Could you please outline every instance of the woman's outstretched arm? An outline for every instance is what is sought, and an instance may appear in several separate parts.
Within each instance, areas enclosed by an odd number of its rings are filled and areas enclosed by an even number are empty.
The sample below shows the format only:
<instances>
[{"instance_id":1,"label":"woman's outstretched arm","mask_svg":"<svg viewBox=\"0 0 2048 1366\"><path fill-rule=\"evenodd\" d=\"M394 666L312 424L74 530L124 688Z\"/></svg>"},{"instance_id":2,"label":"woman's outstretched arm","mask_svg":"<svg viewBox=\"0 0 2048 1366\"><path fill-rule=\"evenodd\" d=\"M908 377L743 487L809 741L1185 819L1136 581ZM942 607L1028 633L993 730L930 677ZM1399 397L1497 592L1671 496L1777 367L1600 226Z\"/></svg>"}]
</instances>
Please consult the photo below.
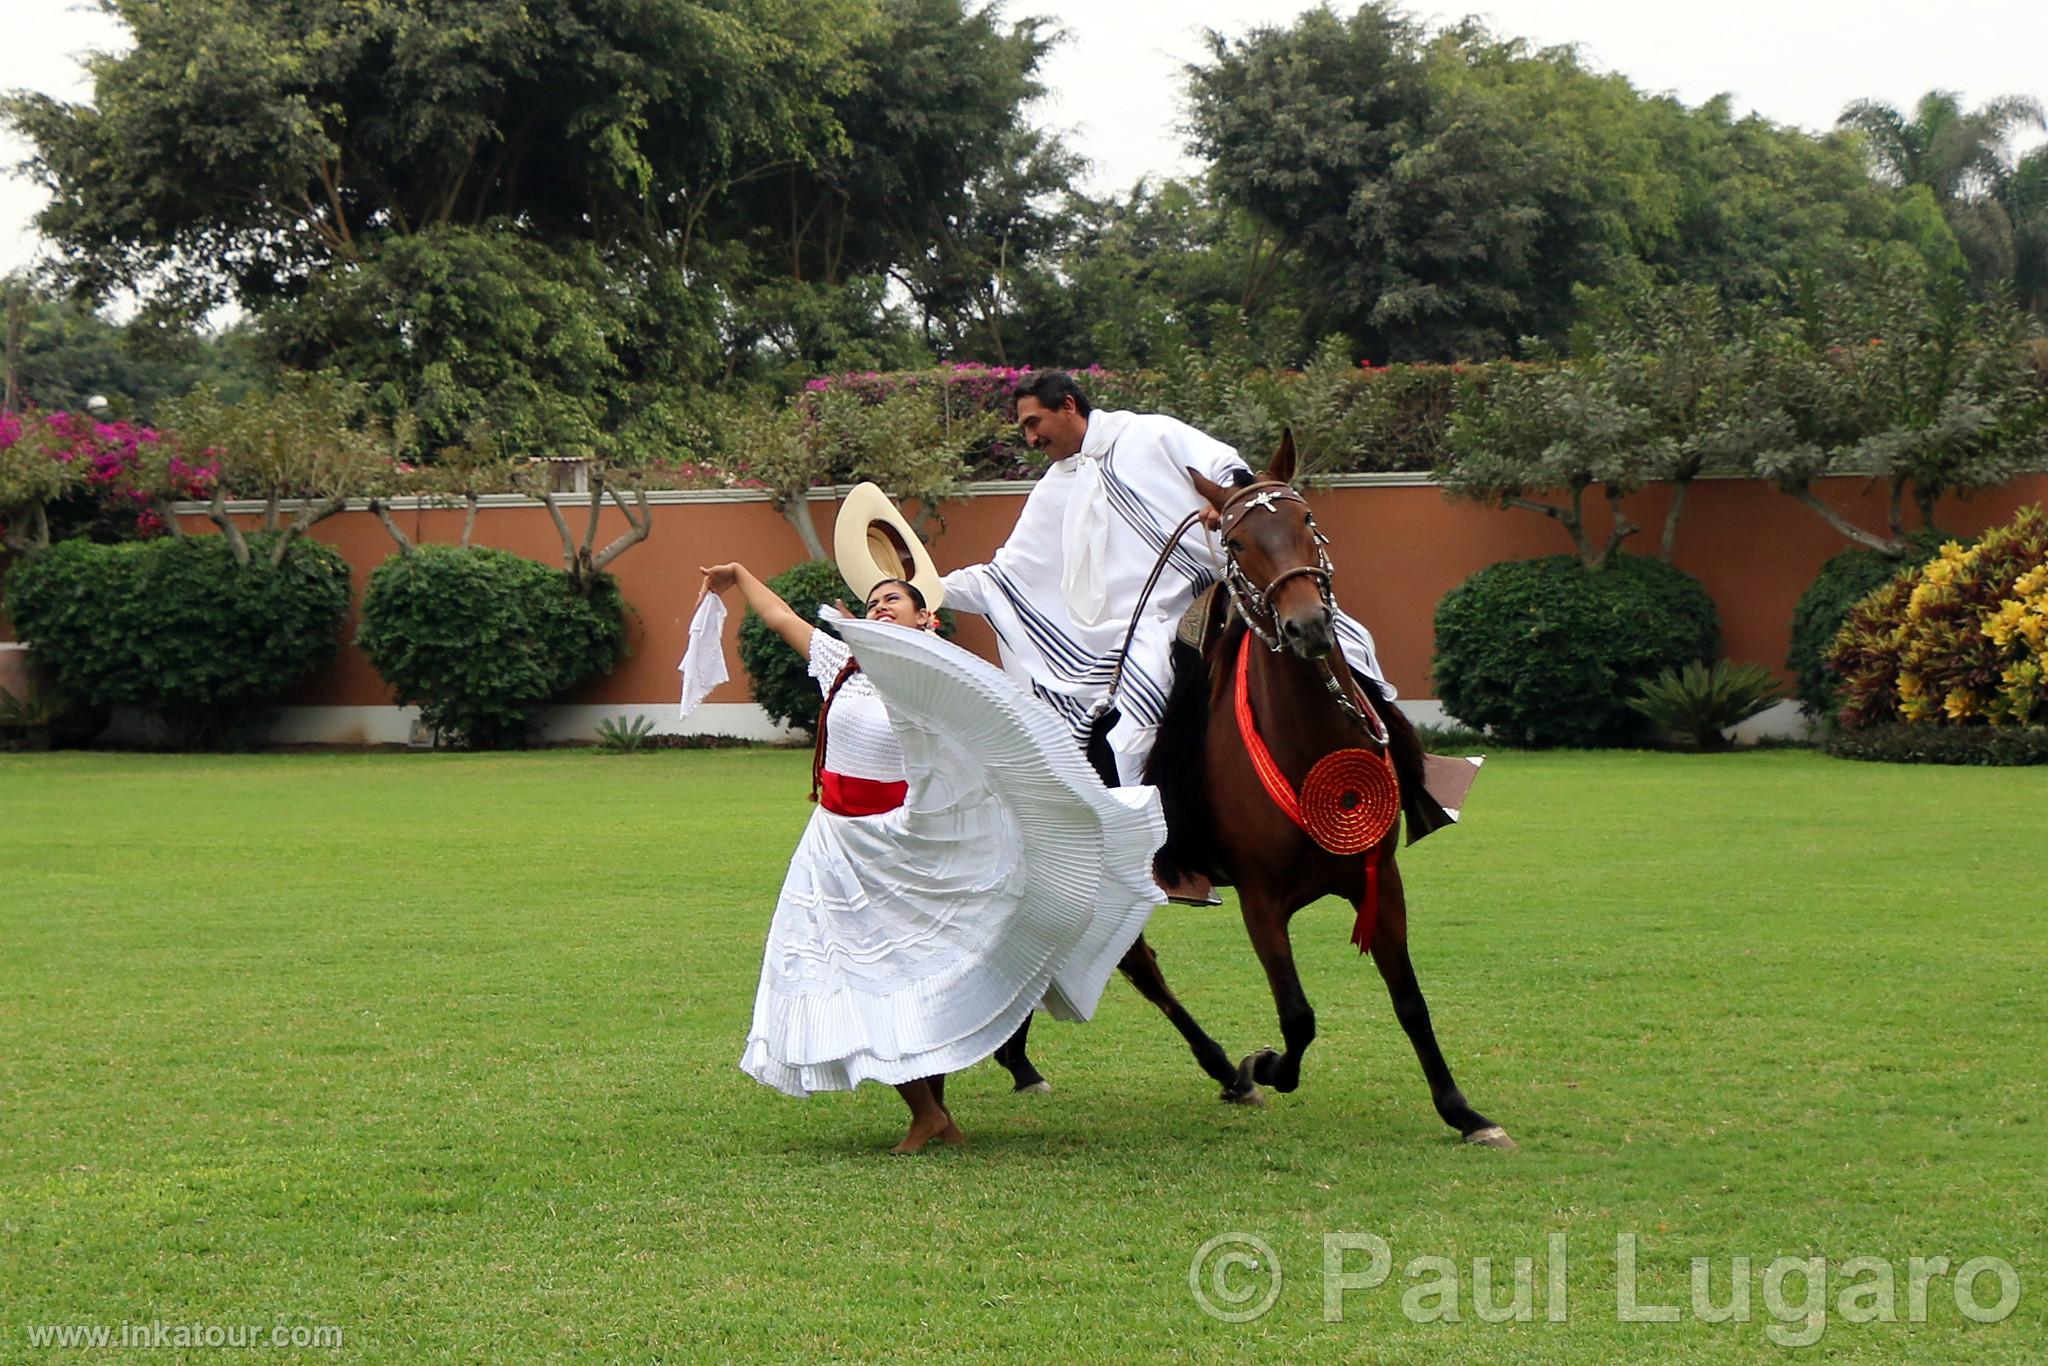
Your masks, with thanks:
<instances>
[{"instance_id":1,"label":"woman's outstretched arm","mask_svg":"<svg viewBox=\"0 0 2048 1366\"><path fill-rule=\"evenodd\" d=\"M735 562L699 568L705 576L701 591L721 594L737 585L747 603L771 629L803 657L809 659L814 627L742 564Z\"/></svg>"}]
</instances>

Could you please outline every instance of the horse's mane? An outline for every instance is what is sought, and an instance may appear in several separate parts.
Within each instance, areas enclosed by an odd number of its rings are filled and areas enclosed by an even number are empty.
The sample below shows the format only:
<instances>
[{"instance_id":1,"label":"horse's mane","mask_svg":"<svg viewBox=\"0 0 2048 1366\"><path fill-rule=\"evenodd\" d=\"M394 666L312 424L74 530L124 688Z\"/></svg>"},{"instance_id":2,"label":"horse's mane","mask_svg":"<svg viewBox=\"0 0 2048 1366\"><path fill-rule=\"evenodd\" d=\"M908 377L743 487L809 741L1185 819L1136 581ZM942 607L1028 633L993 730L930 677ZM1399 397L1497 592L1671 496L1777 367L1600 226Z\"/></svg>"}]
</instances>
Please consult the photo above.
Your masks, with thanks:
<instances>
[{"instance_id":1,"label":"horse's mane","mask_svg":"<svg viewBox=\"0 0 2048 1366\"><path fill-rule=\"evenodd\" d=\"M1171 884L1193 873L1216 881L1222 873L1214 864L1215 842L1206 790L1207 732L1212 701L1211 670L1202 653L1177 638L1172 647L1173 675L1167 703L1141 780L1159 789L1168 837L1155 862L1161 879ZM1244 623L1234 618L1219 637L1212 658L1225 660L1245 633Z\"/></svg>"}]
</instances>

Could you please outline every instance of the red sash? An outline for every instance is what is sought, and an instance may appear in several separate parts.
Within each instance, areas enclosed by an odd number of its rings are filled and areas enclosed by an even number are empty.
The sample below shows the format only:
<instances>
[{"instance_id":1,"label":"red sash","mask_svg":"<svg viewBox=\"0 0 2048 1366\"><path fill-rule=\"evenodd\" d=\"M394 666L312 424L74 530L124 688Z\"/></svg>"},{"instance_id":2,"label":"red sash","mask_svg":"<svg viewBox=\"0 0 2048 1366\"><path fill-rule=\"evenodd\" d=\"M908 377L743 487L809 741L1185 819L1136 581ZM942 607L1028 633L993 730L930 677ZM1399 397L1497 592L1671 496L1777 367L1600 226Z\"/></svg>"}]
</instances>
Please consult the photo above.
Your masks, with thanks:
<instances>
[{"instance_id":1,"label":"red sash","mask_svg":"<svg viewBox=\"0 0 2048 1366\"><path fill-rule=\"evenodd\" d=\"M819 804L827 811L840 816L866 816L884 813L902 805L907 795L907 781L882 781L840 774L825 768L819 772L820 781Z\"/></svg>"}]
</instances>

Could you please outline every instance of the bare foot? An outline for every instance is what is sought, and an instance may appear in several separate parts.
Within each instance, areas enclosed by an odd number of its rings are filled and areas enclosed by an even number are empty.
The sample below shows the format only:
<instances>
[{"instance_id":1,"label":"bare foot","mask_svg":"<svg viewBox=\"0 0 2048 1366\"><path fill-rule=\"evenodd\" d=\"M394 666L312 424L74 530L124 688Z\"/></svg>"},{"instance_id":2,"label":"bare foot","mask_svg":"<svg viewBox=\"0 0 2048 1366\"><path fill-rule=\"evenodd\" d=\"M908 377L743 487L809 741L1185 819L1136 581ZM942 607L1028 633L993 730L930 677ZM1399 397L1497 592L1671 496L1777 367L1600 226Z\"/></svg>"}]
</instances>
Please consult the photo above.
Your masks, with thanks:
<instances>
[{"instance_id":1,"label":"bare foot","mask_svg":"<svg viewBox=\"0 0 2048 1366\"><path fill-rule=\"evenodd\" d=\"M942 1122L930 1123L914 1120L904 1139L888 1151L893 1154L904 1155L919 1153L931 1141L936 1140L949 1145L963 1144L967 1140L949 1114L942 1112Z\"/></svg>"}]
</instances>

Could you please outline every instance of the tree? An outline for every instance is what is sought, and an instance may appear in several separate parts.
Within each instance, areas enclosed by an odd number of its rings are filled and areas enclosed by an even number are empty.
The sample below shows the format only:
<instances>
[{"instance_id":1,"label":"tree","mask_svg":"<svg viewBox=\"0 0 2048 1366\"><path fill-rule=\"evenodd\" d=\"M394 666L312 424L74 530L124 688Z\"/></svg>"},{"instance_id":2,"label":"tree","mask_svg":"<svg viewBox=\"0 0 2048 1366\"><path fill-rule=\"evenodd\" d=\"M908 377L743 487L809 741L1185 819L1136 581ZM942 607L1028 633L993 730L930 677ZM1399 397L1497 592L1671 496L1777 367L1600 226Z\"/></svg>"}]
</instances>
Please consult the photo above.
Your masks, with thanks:
<instances>
[{"instance_id":1,"label":"tree","mask_svg":"<svg viewBox=\"0 0 2048 1366\"><path fill-rule=\"evenodd\" d=\"M931 364L933 356L911 308L899 306L889 298L889 281L880 275L859 275L834 283L769 277L734 295L721 323L724 377L765 383L782 393L795 393L805 381L820 374L918 369Z\"/></svg>"},{"instance_id":2,"label":"tree","mask_svg":"<svg viewBox=\"0 0 2048 1366\"><path fill-rule=\"evenodd\" d=\"M2003 294L1975 301L1955 277L1929 279L1917 261L1878 253L1849 279L1804 281L1797 310L1766 337L1762 374L1785 417L1786 442L1758 453L1752 470L1803 502L1850 540L1890 556L1904 555L1911 544L1905 508L1909 497L1930 529L1940 497L1999 485L2019 472L2048 466L2048 379L2035 360L2032 322ZM1857 525L1821 500L1811 486L1821 476L1847 474L1881 481L1888 493L1887 525L1881 532Z\"/></svg>"},{"instance_id":3,"label":"tree","mask_svg":"<svg viewBox=\"0 0 2048 1366\"><path fill-rule=\"evenodd\" d=\"M1334 304L1330 317L1375 359L1445 359L1502 354L1523 334L1558 337L1569 322L1570 282L1614 280L1618 265L1667 233L1676 213L1678 181L1642 99L1622 78L1588 72L1568 50L1534 50L1519 41L1498 39L1472 20L1435 32L1376 2L1343 20L1327 10L1310 11L1287 30L1262 29L1235 43L1212 33L1209 65L1192 69L1194 149L1214 158L1214 180L1225 199L1251 209L1299 253Z\"/></svg>"},{"instance_id":4,"label":"tree","mask_svg":"<svg viewBox=\"0 0 2048 1366\"><path fill-rule=\"evenodd\" d=\"M455 10L433 3L363 6L340 0L203 0L174 6L107 0L137 39L127 54L92 58L95 104L75 107L37 94L10 97L7 118L36 145L32 168L55 197L39 221L72 277L91 285L157 286L212 301L229 291L251 308L294 293L317 270L359 259L370 240L498 219L516 222L544 241L642 242L688 268L697 232L725 188L839 138L828 102L859 79L851 48L874 24L874 6L855 0L737 0L591 9L567 0L472 0Z\"/></svg>"},{"instance_id":5,"label":"tree","mask_svg":"<svg viewBox=\"0 0 2048 1366\"><path fill-rule=\"evenodd\" d=\"M458 545L465 550L471 546L482 495L514 488L518 480L517 467L506 458L486 424L479 423L467 432L463 441L440 448L431 463L418 465L395 461L387 477L373 481L367 492L367 510L376 515L403 554L411 554L414 545L390 514L390 499L396 496L410 496L443 505L459 503L466 510Z\"/></svg>"},{"instance_id":6,"label":"tree","mask_svg":"<svg viewBox=\"0 0 2048 1366\"><path fill-rule=\"evenodd\" d=\"M363 387L320 375L291 374L273 394L256 395L234 404L224 403L217 391L204 387L165 405L164 421L177 440L156 442L136 473L137 486L155 499L168 531L183 534L171 502L192 495L194 475L204 461L210 499L208 514L225 538L237 564L251 563L252 545L225 506L230 496L263 500L261 528L272 569L284 564L292 543L318 523L344 510L350 498L366 492L387 474L408 433L386 427L370 413ZM287 520L286 503L299 504Z\"/></svg>"},{"instance_id":7,"label":"tree","mask_svg":"<svg viewBox=\"0 0 2048 1366\"><path fill-rule=\"evenodd\" d=\"M769 168L732 188L719 212L721 235L758 234L761 270L791 281L837 284L853 276L875 274L925 255L940 229L969 215L976 180L1020 160L1011 139L1021 132L1019 112L1043 92L1036 73L1053 42L1044 19L1027 19L1006 27L998 22L996 7L971 8L960 0L881 0L869 26L851 45L849 59L862 75L830 96L826 108L840 135L803 158Z\"/></svg>"},{"instance_id":8,"label":"tree","mask_svg":"<svg viewBox=\"0 0 2048 1366\"><path fill-rule=\"evenodd\" d=\"M0 548L25 553L47 547L51 540L48 507L80 487L85 477L85 462L57 458L60 448L70 444L68 435L54 429L42 413L21 414L0 409Z\"/></svg>"},{"instance_id":9,"label":"tree","mask_svg":"<svg viewBox=\"0 0 2048 1366\"><path fill-rule=\"evenodd\" d=\"M1328 303L1316 327L1342 329L1373 359L1454 359L1505 355L1524 335L1559 344L1575 317L1574 285L1712 284L1732 300L1768 298L1791 270L1823 264L1849 243L1926 235L1867 182L1847 138L1818 139L1759 120L1730 121L1725 98L1692 110L1669 98L1644 96L1620 76L1589 69L1571 49L1538 49L1469 21L1431 30L1386 3L1367 3L1346 19L1324 8L1234 41L1212 33L1207 62L1190 69L1192 149L1213 159L1212 180L1225 202L1254 213L1300 261L1310 294Z\"/></svg>"},{"instance_id":10,"label":"tree","mask_svg":"<svg viewBox=\"0 0 2048 1366\"><path fill-rule=\"evenodd\" d=\"M1651 106L1664 127L1659 136L1666 157L1681 175L1675 220L1644 257L1646 284L1681 283L1711 285L1728 302L1780 303L1789 278L1802 271L1836 273L1852 267L1855 253L1870 242L1905 241L1933 268L1961 267L1961 256L1949 228L1931 199L1895 195L1869 178L1861 146L1852 132L1840 131L1818 137L1755 116L1732 118L1730 97L1721 94L1690 111L1666 100Z\"/></svg>"},{"instance_id":11,"label":"tree","mask_svg":"<svg viewBox=\"0 0 2048 1366\"><path fill-rule=\"evenodd\" d=\"M1879 177L1896 186L1926 185L1944 209L1989 195L2005 170L2004 152L2012 133L2024 127L2043 127L2044 117L2040 101L2024 96L1999 97L1974 110L1965 110L1955 92L1936 90L1923 94L1909 117L1892 105L1872 100L1857 100L1845 108L1837 123L1863 134L1872 168Z\"/></svg>"},{"instance_id":12,"label":"tree","mask_svg":"<svg viewBox=\"0 0 2048 1366\"><path fill-rule=\"evenodd\" d=\"M600 252L586 242L550 247L497 222L480 228L456 226L378 237L365 243L357 262L315 275L297 300L272 306L264 317L268 345L282 362L298 368L329 368L365 386L368 399L387 424L409 420L416 448L426 453L460 441L482 422L507 452L587 457L597 454L637 397L631 369L648 359L644 328L652 324L634 291L613 278Z\"/></svg>"},{"instance_id":13,"label":"tree","mask_svg":"<svg viewBox=\"0 0 2048 1366\"><path fill-rule=\"evenodd\" d=\"M1017 296L1031 262L1050 253L1062 230L1055 209L1057 199L1085 164L1034 130L1017 128L998 140L1004 156L974 178L958 216L925 224L926 244L897 269L896 275L925 315L927 338L948 355L972 352L984 344L996 364L1009 364Z\"/></svg>"},{"instance_id":14,"label":"tree","mask_svg":"<svg viewBox=\"0 0 2048 1366\"><path fill-rule=\"evenodd\" d=\"M976 7L959 0L879 0L874 26L852 48L863 78L829 100L830 113L844 136L812 154L735 183L707 231L746 250L727 254L716 275L732 300L725 340L727 375L765 378L790 391L806 376L836 370L912 368L960 350L1002 355L1012 279L1054 234L1047 213L1075 172L1078 161L1026 124L1024 110L1042 93L1037 72L1054 39L1038 18L1002 25L994 5ZM883 297L891 282L911 299L908 319Z\"/></svg>"},{"instance_id":15,"label":"tree","mask_svg":"<svg viewBox=\"0 0 2048 1366\"><path fill-rule=\"evenodd\" d=\"M2005 95L1970 111L1953 91L1932 90L1923 95L1909 116L1890 104L1872 100L1855 101L1846 108L1837 122L1862 134L1872 171L1884 182L1901 188L1924 185L1932 194L1968 260L1973 277L1981 283L2013 279L2017 268L2015 223L2010 206L2000 192L2011 170L2007 148L2013 134L2022 129L2048 126L2041 103L2030 97Z\"/></svg>"},{"instance_id":16,"label":"tree","mask_svg":"<svg viewBox=\"0 0 2048 1366\"><path fill-rule=\"evenodd\" d=\"M605 572L613 561L651 535L651 509L644 485L628 471L598 463L587 470L588 490L587 513L580 536L572 530L546 466L524 470L524 491L545 504L562 543L564 570L572 592L587 600L609 581ZM626 529L601 549L596 548L604 500L608 495L627 524ZM624 493L630 487L634 500L629 504Z\"/></svg>"},{"instance_id":17,"label":"tree","mask_svg":"<svg viewBox=\"0 0 2048 1366\"><path fill-rule=\"evenodd\" d=\"M1621 512L1620 499L1653 481L1674 485L1656 556L1670 565L1691 483L1705 473L1747 473L1763 451L1784 447L1792 438L1792 420L1771 398L1756 337L1773 319L1752 307L1732 311L1711 286L1695 285L1582 292L1583 322L1573 331L1573 354L1535 369L1506 369L1463 383L1439 472L1453 494L1541 512L1569 532L1582 562L1592 568L1606 568L1637 527ZM1609 499L1612 526L1604 542L1594 540L1584 521L1584 495L1596 487ZM1532 495L1555 490L1564 497L1547 501Z\"/></svg>"},{"instance_id":18,"label":"tree","mask_svg":"<svg viewBox=\"0 0 2048 1366\"><path fill-rule=\"evenodd\" d=\"M32 405L46 410L84 412L88 398L105 397L110 414L148 421L161 401L184 394L203 381L229 390L239 398L267 372L254 353L250 331L241 324L214 335L143 314L119 324L84 301L53 294L18 274L5 282L18 333L9 364L16 409Z\"/></svg>"},{"instance_id":19,"label":"tree","mask_svg":"<svg viewBox=\"0 0 2048 1366\"><path fill-rule=\"evenodd\" d=\"M2017 302L2043 320L2048 320L2048 146L2036 148L2017 162L2010 174L2003 178L1999 191L2002 206L2012 222L2015 264L2014 285Z\"/></svg>"},{"instance_id":20,"label":"tree","mask_svg":"<svg viewBox=\"0 0 2048 1366\"><path fill-rule=\"evenodd\" d=\"M386 419L415 415L417 452L429 454L483 420L510 446L553 451L587 449L651 406L677 407L681 385L767 378L832 360L922 361L925 354L884 296L882 278L923 265L939 227L974 226L979 185L1000 183L1047 39L1036 20L1008 27L960 0L674 0L655 5L594 7L571 0L488 0L361 5L348 0L198 0L177 6L106 0L136 34L130 52L94 59L91 105L16 94L0 111L36 148L31 169L53 195L39 225L58 247L57 274L87 295L126 285L161 307L195 311L229 297L251 312L279 361L363 378ZM958 279L931 288L933 306L956 307Z\"/></svg>"},{"instance_id":21,"label":"tree","mask_svg":"<svg viewBox=\"0 0 2048 1366\"><path fill-rule=\"evenodd\" d=\"M1318 303L1302 285L1298 255L1280 242L1278 233L1241 207L1222 203L1204 182L1171 180L1156 185L1142 181L1125 194L1098 199L1069 194L1058 218L1059 240L1015 280L1014 305L1008 315L1009 354L1075 370L1097 364L1125 369L1165 366L1187 348L1205 352L1214 347L1219 319L1240 320L1247 334L1247 361L1270 369L1300 363L1308 352L1307 318L1321 316Z\"/></svg>"},{"instance_id":22,"label":"tree","mask_svg":"<svg viewBox=\"0 0 2048 1366\"><path fill-rule=\"evenodd\" d=\"M1755 336L1770 320L1759 308L1732 309L1706 284L1580 292L1584 321L1573 331L1573 354L1537 369L1511 369L1465 380L1439 472L1452 494L1540 512L1565 527L1586 567L1611 566L1625 541L1641 529L1623 515L1620 500L1653 480L1673 485L1656 557L1669 564L1677 548L1677 528L1695 479L1707 473L1747 473L1762 452L1789 444L1793 424L1769 395ZM1613 524L1605 543L1596 543L1585 525L1585 494L1595 487L1607 497ZM1533 497L1552 489L1564 495L1559 501Z\"/></svg>"},{"instance_id":23,"label":"tree","mask_svg":"<svg viewBox=\"0 0 2048 1366\"><path fill-rule=\"evenodd\" d=\"M1770 320L1757 309L1731 310L1712 287L1697 285L1648 290L1588 292L1582 304L1587 318L1575 334L1580 356L1593 372L1593 379L1617 405L1638 415L1645 438L1649 477L1673 485L1657 555L1667 565L1674 559L1678 526L1693 482L1702 475L1746 473L1761 451L1785 445L1791 434L1790 418L1771 401L1754 335Z\"/></svg>"},{"instance_id":24,"label":"tree","mask_svg":"<svg viewBox=\"0 0 2048 1366\"><path fill-rule=\"evenodd\" d=\"M1580 562L1590 570L1611 566L1624 541L1641 529L1623 515L1619 500L1641 488L1672 455L1669 438L1658 435L1647 413L1621 400L1590 365L1556 365L1508 370L1497 375L1483 391L1470 382L1462 390L1437 476L1452 495L1537 512L1556 520L1571 537ZM1585 496L1596 489L1608 500L1612 526L1605 540L1597 540L1585 520Z\"/></svg>"},{"instance_id":25,"label":"tree","mask_svg":"<svg viewBox=\"0 0 2048 1366\"><path fill-rule=\"evenodd\" d=\"M811 561L830 558L809 513L809 493L815 488L872 480L895 501L918 503L921 532L936 520L939 502L956 494L967 473L966 452L987 444L1004 424L1003 417L967 402L942 383L908 385L874 396L830 385L808 389L797 399L780 405L764 395L747 395L723 402L714 418L716 444L732 455L735 471L758 483L801 540Z\"/></svg>"}]
</instances>

